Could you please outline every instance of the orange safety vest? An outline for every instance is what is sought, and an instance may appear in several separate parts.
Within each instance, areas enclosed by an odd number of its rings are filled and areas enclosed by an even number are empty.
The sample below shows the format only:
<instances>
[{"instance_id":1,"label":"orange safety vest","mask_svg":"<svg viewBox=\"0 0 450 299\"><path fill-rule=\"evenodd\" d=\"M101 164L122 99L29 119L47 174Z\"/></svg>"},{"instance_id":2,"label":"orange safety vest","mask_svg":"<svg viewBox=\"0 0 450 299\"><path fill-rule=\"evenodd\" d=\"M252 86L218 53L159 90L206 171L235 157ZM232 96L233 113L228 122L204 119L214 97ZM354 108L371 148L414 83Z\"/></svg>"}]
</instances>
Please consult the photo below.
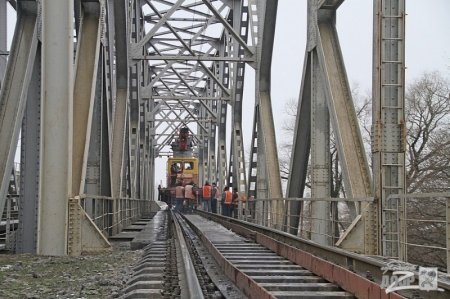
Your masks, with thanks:
<instances>
[{"instance_id":1,"label":"orange safety vest","mask_svg":"<svg viewBox=\"0 0 450 299\"><path fill-rule=\"evenodd\" d=\"M225 191L225 205L226 203L228 205L232 203L232 192L230 191Z\"/></svg>"},{"instance_id":2,"label":"orange safety vest","mask_svg":"<svg viewBox=\"0 0 450 299\"><path fill-rule=\"evenodd\" d=\"M203 199L205 199L209 200L211 196L211 187L210 185L207 185L203 186Z\"/></svg>"},{"instance_id":3,"label":"orange safety vest","mask_svg":"<svg viewBox=\"0 0 450 299\"><path fill-rule=\"evenodd\" d=\"M185 188L185 198L191 199L195 199L195 197L193 191L193 186L191 185L186 185Z\"/></svg>"},{"instance_id":4,"label":"orange safety vest","mask_svg":"<svg viewBox=\"0 0 450 299\"><path fill-rule=\"evenodd\" d=\"M180 186L177 186L175 189L176 198L184 198L184 187Z\"/></svg>"}]
</instances>

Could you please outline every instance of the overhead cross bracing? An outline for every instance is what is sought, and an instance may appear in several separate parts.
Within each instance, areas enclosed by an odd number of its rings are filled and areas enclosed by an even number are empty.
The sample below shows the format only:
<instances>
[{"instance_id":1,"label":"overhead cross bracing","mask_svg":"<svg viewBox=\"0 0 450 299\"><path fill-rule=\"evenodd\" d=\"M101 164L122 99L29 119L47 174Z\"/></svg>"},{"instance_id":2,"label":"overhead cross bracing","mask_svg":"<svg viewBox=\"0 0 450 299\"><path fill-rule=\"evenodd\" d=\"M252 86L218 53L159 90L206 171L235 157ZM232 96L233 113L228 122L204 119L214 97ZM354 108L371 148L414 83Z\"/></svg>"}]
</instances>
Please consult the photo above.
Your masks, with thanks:
<instances>
[{"instance_id":1,"label":"overhead cross bracing","mask_svg":"<svg viewBox=\"0 0 450 299\"><path fill-rule=\"evenodd\" d=\"M145 33L131 45L131 58L137 63L144 63L149 69L149 79L140 90L141 99L148 99L153 105L153 131L156 150L155 157L168 151L163 149L171 143L170 134L176 135L179 128L190 123L196 123L197 132L194 125L189 126L194 133L199 159L203 172L201 176L204 180L218 181L221 188L226 185L234 185L244 194L250 193L256 196L256 185L247 186L242 131L242 107L245 70L246 65L256 68L259 78L259 65L270 65L270 56L266 57L261 56L263 42L273 43L273 32L269 31L264 38L264 28L275 25L275 15L269 15L264 23L265 1L181 1L142 1L141 11ZM231 118L232 126L231 152L227 156L226 128L227 118ZM266 186L259 189L265 192L273 188ZM268 0L270 8L276 7L276 3ZM260 148L264 149L264 141L260 140ZM281 194L281 188L277 188L277 196ZM231 107L231 117L229 116L228 107ZM271 102L263 101L264 106ZM261 170L261 178L265 172ZM272 47L266 47L269 52ZM261 105L257 99L257 106ZM273 132L267 136L274 136ZM256 135L252 138L257 141Z\"/></svg>"},{"instance_id":2,"label":"overhead cross bracing","mask_svg":"<svg viewBox=\"0 0 450 299\"><path fill-rule=\"evenodd\" d=\"M225 185L227 180L226 167L227 161L215 161L217 157L221 157L225 155L215 155L216 132L218 124L226 122L227 103L234 104L236 97L242 98L242 90L235 90L236 82L237 63L243 69L243 63L255 61L251 48L247 45L248 29L248 6L237 1L145 1L142 9L146 35L132 47L133 51L132 58L142 60L149 65L150 75L150 83L142 88L141 97L152 101L157 108L153 112L155 123L155 136L169 132L175 136L180 127L193 122L197 124L198 131L194 133L200 161L200 165L222 165L223 169L219 170L221 187ZM217 181L217 168L203 167L204 180ZM172 138L160 139L156 137L156 156L170 143ZM226 137L225 125L219 126L219 136ZM239 55L239 48L244 48L244 55ZM173 123L169 126L160 124L169 122ZM225 151L225 143L220 147ZM239 83L243 85L243 77ZM236 148L242 153L242 148ZM244 12L239 13L243 7ZM243 28L244 34L240 36ZM189 126L194 130L195 126Z\"/></svg>"}]
</instances>

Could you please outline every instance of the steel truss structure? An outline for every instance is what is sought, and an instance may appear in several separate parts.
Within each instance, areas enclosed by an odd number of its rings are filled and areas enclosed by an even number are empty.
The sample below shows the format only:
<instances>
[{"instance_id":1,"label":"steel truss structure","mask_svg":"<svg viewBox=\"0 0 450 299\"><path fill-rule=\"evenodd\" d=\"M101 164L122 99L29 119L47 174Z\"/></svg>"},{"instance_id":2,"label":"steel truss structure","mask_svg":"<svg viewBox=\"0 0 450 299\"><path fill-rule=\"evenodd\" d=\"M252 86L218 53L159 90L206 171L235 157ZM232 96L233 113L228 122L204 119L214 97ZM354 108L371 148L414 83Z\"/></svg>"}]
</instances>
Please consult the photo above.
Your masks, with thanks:
<instances>
[{"instance_id":1,"label":"steel truss structure","mask_svg":"<svg viewBox=\"0 0 450 299\"><path fill-rule=\"evenodd\" d=\"M154 191L155 158L163 153L181 126L187 125L193 133L204 180L219 181L219 188L228 185L237 187L242 194L250 193L260 197L282 197L275 138L270 99L270 68L276 15L277 1L200 0L66 1L49 0L35 1L13 1L17 14L17 25L0 98L2 122L0 131L1 143L0 149L2 181L0 193L2 210L18 138L21 132L21 224L17 238L17 251L56 255L108 249L109 245L104 230L99 227L96 219L103 216L109 224L106 233L116 234L126 222L122 216L122 198L152 200ZM258 159L252 160L251 188L247 187L242 130L242 106L245 69L248 64L256 70L255 135L253 137ZM106 210L98 205L99 196L111 200ZM231 132L227 132L227 121L232 123ZM227 135L231 135L231 141L226 141Z\"/></svg>"},{"instance_id":2,"label":"steel truss structure","mask_svg":"<svg viewBox=\"0 0 450 299\"><path fill-rule=\"evenodd\" d=\"M165 154L179 129L186 126L191 130L199 160L201 180L218 182L220 188L231 185L247 196L277 199L272 205L271 222L279 229L289 221L292 233L296 234L302 207L296 200L287 208L295 215L283 220L284 208L271 103L271 64L277 8L277 0L43 0L39 1L20 0L8 2L17 10L17 24L6 70L4 60L0 60L0 76L5 72L0 97L0 215L2 214L19 134L21 138L20 227L16 237L18 251L55 255L72 254L109 249L107 236L116 233L143 210L143 202L153 200L156 158ZM380 246L382 237L396 243L394 219L380 219L384 207L389 194L404 194L404 0L374 0L374 60L373 175L369 170L363 147L335 26L336 11L345 0L308 0L308 38L293 147L287 197L303 197L309 160L311 155L312 198L330 198L330 135L334 133L347 196L351 198L375 197L375 201L352 207L356 217L346 233L335 245L367 254L400 255L396 246ZM243 93L246 67L253 67L256 76L253 130L248 168L246 174L243 128ZM330 217L330 201L316 201L312 204L313 240L331 246L329 225L323 220ZM0 23L0 53L6 55L6 24ZM0 22L5 20L7 0L0 0Z\"/></svg>"},{"instance_id":3,"label":"steel truss structure","mask_svg":"<svg viewBox=\"0 0 450 299\"><path fill-rule=\"evenodd\" d=\"M377 254L396 256L395 247L398 237L393 233L396 229L393 219L381 219L382 211L391 208L386 204L389 194L405 194L404 173L404 87L404 0L386 0L374 1L373 128L372 126L373 180L369 169L365 154L345 69L336 28L336 12L343 0L318 0L308 2L308 38L298 110L287 197L303 197L306 180L309 156L311 156L311 189L313 198L327 198L331 196L330 127L333 130L347 197L354 198L375 197L375 202L354 207L356 216L342 237L334 245L330 237L333 229L327 220L331 217L331 205L325 201L312 203L311 212L313 231L312 240L322 244L333 245L370 255ZM301 204L297 202L290 207L294 215L299 215L302 208ZM289 220L293 225L290 233L296 233L296 226L299 221L297 216L291 216ZM392 246L381 246L381 239L390 239Z\"/></svg>"}]
</instances>

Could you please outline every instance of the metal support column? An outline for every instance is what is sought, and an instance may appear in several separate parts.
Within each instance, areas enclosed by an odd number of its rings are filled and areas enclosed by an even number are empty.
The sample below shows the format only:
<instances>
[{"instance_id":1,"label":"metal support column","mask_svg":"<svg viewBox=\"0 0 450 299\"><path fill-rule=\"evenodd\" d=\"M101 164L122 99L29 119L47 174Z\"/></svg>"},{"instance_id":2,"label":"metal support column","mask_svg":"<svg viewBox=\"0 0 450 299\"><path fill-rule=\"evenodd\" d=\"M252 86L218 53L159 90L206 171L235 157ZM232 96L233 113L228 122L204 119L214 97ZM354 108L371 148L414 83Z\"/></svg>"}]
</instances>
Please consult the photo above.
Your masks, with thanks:
<instances>
[{"instance_id":1,"label":"metal support column","mask_svg":"<svg viewBox=\"0 0 450 299\"><path fill-rule=\"evenodd\" d=\"M18 232L16 237L17 243L16 252L21 253L36 253L37 245L37 234L39 195L39 177L40 135L41 123L40 119L41 93L41 53L40 46L38 46L32 77L28 89L28 94L25 112L22 123L21 140L21 167L20 171L21 175L20 187L19 212L19 223Z\"/></svg>"},{"instance_id":2,"label":"metal support column","mask_svg":"<svg viewBox=\"0 0 450 299\"><path fill-rule=\"evenodd\" d=\"M72 138L73 122L72 118L73 92L73 33L74 29L73 18L73 0L62 1L58 0L42 0L42 81L41 118L42 124L41 139L40 182L39 195L40 199L38 229L38 245L37 253L47 255L63 255L67 253L67 236L68 198L72 188L71 184L72 178Z\"/></svg>"},{"instance_id":3,"label":"metal support column","mask_svg":"<svg viewBox=\"0 0 450 299\"><path fill-rule=\"evenodd\" d=\"M402 194L406 193L405 180L405 160L406 134L404 109L405 75L405 0L374 0L374 31L373 44L374 48L373 67L373 94L372 117L372 143L374 190L375 199L378 203L379 218L385 209L397 209L401 210L402 206L396 206L402 201L387 201L390 194ZM406 253L406 246L398 248L398 240L404 238L403 228L397 226L396 214L384 213L379 230L380 237L379 239L380 253L385 256L404 258Z\"/></svg>"},{"instance_id":4,"label":"metal support column","mask_svg":"<svg viewBox=\"0 0 450 299\"><path fill-rule=\"evenodd\" d=\"M277 8L278 2L274 0L267 0L265 1L258 1L258 32L257 58L255 88L256 86L256 99L255 103L258 107L259 114L257 119L259 122L257 130L258 132L258 175L257 198L271 198L280 199L271 205L271 221L277 228L281 228L283 221L283 209L282 193L275 131L271 103L271 67ZM252 20L254 19L252 14Z\"/></svg>"},{"instance_id":5,"label":"metal support column","mask_svg":"<svg viewBox=\"0 0 450 299\"><path fill-rule=\"evenodd\" d=\"M330 197L331 189L331 174L330 135L330 125L329 114L326 97L324 91L322 74L318 60L317 53L315 50L311 56L312 75L311 82L312 82L311 115L311 198L325 198ZM312 229L311 236L311 240L323 245L331 245L330 203L323 201L312 201L311 206Z\"/></svg>"}]
</instances>

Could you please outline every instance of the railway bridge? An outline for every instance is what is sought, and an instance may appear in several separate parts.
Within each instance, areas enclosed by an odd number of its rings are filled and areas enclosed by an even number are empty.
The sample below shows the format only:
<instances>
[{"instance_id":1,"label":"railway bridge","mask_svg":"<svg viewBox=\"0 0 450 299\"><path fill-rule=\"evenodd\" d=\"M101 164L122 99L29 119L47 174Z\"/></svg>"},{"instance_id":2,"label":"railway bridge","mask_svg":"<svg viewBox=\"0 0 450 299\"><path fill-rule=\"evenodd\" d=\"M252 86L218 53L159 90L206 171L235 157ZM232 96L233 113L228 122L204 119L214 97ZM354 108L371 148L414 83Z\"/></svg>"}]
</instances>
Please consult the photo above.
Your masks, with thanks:
<instances>
[{"instance_id":1,"label":"railway bridge","mask_svg":"<svg viewBox=\"0 0 450 299\"><path fill-rule=\"evenodd\" d=\"M344 289L354 283L352 272L364 277L366 281L355 285L364 289L377 287L378 298L382 298L379 288L383 278L380 269L390 261L410 262L439 271L434 273L442 291L419 292L424 297L448 296L446 273L450 268L450 193L406 193L405 54L405 0L373 0L373 51L372 114L370 158L366 153L348 80L336 26L337 12L345 0L307 0L307 38L287 184L283 191L272 107L274 103L271 91L272 63L278 0L0 0L0 214L4 246L18 253L33 253L45 255L78 255L109 250L111 239L123 233L125 228L159 210L156 179L163 170L157 163L159 157L168 156L171 143L183 126L189 128L198 162L200 183L217 182L220 191L226 186L237 188L241 198L236 219L198 212L207 219L216 221L267 247L287 259L309 259L300 265L329 281L338 282L337 276L327 276L328 270L343 269L351 283L336 283L347 292L338 295L364 297L367 293ZM435 243L416 244L411 239L410 229L428 230L432 228L443 232ZM411 208L424 207L429 203L441 210L434 218L410 219ZM441 264L409 259L410 252L416 249L437 252ZM11 48L6 47L7 8L17 16ZM251 73L254 81L254 100L244 97L244 84ZM342 179L343 191L333 195L332 190L337 169ZM205 241L216 256L227 256L225 245L219 250L213 241ZM254 289L242 291L246 294L263 294L264 282ZM192 216L173 215L181 221L201 221ZM255 102L250 112L244 108L244 101ZM252 118L251 136L243 135Z\"/></svg>"}]
</instances>

